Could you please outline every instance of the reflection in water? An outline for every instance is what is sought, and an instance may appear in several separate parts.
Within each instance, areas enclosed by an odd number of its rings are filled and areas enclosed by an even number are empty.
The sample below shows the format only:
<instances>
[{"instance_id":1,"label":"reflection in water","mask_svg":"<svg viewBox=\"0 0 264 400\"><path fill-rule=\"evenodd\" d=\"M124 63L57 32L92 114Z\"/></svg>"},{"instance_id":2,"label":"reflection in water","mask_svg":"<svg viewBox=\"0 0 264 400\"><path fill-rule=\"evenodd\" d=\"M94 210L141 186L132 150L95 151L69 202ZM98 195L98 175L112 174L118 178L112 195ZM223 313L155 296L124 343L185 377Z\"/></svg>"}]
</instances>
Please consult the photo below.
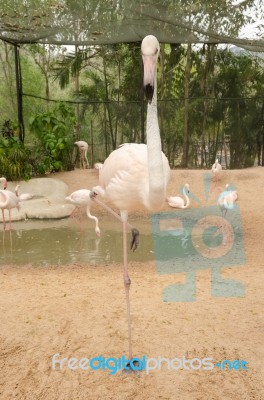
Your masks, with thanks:
<instances>
[{"instance_id":1,"label":"reflection in water","mask_svg":"<svg viewBox=\"0 0 264 400\"><path fill-rule=\"evenodd\" d=\"M78 224L76 220L67 218L60 220L30 220L21 222L14 222L12 231L0 232L0 244L1 248L0 257L0 265L17 264L30 264L46 266L51 265L79 264L87 263L95 265L101 263L122 262L123 253L122 246L122 228L121 224L115 224L112 220L102 219L100 223L102 230L101 238L97 238L94 231L94 227L89 220L85 220L82 227ZM129 260L144 262L153 259L153 248L150 222L145 222L137 221L133 224L140 230L140 243L138 249L134 252L129 252ZM128 235L129 241L132 236L129 231Z\"/></svg>"}]
</instances>

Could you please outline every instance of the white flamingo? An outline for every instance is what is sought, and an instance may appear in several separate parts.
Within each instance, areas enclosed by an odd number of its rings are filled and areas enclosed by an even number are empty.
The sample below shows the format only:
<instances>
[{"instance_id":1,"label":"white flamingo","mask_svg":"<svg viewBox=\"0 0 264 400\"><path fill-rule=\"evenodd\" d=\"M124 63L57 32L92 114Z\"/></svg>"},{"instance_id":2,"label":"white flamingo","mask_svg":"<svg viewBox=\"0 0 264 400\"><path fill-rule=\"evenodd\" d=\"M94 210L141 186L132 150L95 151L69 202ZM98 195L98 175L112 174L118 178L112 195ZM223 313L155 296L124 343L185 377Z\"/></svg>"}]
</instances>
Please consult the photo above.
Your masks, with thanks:
<instances>
[{"instance_id":1,"label":"white flamingo","mask_svg":"<svg viewBox=\"0 0 264 400\"><path fill-rule=\"evenodd\" d=\"M123 273L126 298L128 322L129 350L129 357L131 360L132 354L131 329L130 305L129 292L131 281L128 274L127 253L127 244L126 231L128 226L128 212L135 210L142 206L151 211L161 209L166 197L166 190L170 175L170 170L168 161L161 149L161 142L158 122L157 107L157 64L160 48L158 40L154 36L150 35L144 38L141 45L141 50L144 66L144 79L143 83L148 101L146 130L147 134L147 145L143 144L126 144L113 151L105 161L103 166L100 170L99 183L100 185L93 188L94 193L98 194L104 198L110 200L120 211L123 228L123 248L124 266ZM137 245L137 241L136 237L139 232L133 231L133 237L131 248L135 249ZM94 199L97 203L103 205L95 197Z\"/></svg>"},{"instance_id":2,"label":"white flamingo","mask_svg":"<svg viewBox=\"0 0 264 400\"><path fill-rule=\"evenodd\" d=\"M24 193L20 194L19 191L20 185L17 185L15 189L15 193L19 200L19 201L23 201L32 199L34 196L33 194L29 193Z\"/></svg>"},{"instance_id":3,"label":"white flamingo","mask_svg":"<svg viewBox=\"0 0 264 400\"><path fill-rule=\"evenodd\" d=\"M80 213L82 207L86 207L86 213L88 217L89 218L95 221L95 232L98 237L100 237L100 230L98 220L98 218L90 214L90 209L93 203L93 201L91 197L91 190L81 189L76 191L75 191L65 198L65 201L74 205L79 211Z\"/></svg>"},{"instance_id":4,"label":"white flamingo","mask_svg":"<svg viewBox=\"0 0 264 400\"><path fill-rule=\"evenodd\" d=\"M17 208L18 211L20 208L19 200L15 193L12 192L8 190L0 190L0 207L2 211L2 216L3 220L4 230L6 229L6 223L4 214L4 210L7 209L9 213L9 227L10 231L12 229L11 218L11 212L12 208Z\"/></svg>"},{"instance_id":5,"label":"white flamingo","mask_svg":"<svg viewBox=\"0 0 264 400\"><path fill-rule=\"evenodd\" d=\"M178 196L173 197L173 196L168 197L167 200L168 204L172 207L179 208L185 208L189 207L190 203L190 200L188 196L189 190L189 184L185 184L183 190L183 195L185 198L185 200L182 198Z\"/></svg>"},{"instance_id":6,"label":"white flamingo","mask_svg":"<svg viewBox=\"0 0 264 400\"><path fill-rule=\"evenodd\" d=\"M224 218L225 218L227 211L234 208L234 203L238 200L238 196L237 191L230 191L229 189L229 185L227 184L226 183L225 190L219 195L217 203L221 211L223 219Z\"/></svg>"},{"instance_id":7,"label":"white flamingo","mask_svg":"<svg viewBox=\"0 0 264 400\"><path fill-rule=\"evenodd\" d=\"M216 159L214 165L213 163L212 169L211 169L214 176L218 176L221 171L222 171L222 167L221 164L220 164L218 159Z\"/></svg>"},{"instance_id":8,"label":"white flamingo","mask_svg":"<svg viewBox=\"0 0 264 400\"><path fill-rule=\"evenodd\" d=\"M80 168L90 167L89 166L89 164L87 156L88 148L88 143L84 141L77 141L73 144L76 145L78 147L80 154ZM85 165L86 162L86 167Z\"/></svg>"},{"instance_id":9,"label":"white flamingo","mask_svg":"<svg viewBox=\"0 0 264 400\"><path fill-rule=\"evenodd\" d=\"M103 163L95 163L94 166L94 168L98 170L102 169L103 165Z\"/></svg>"},{"instance_id":10,"label":"white flamingo","mask_svg":"<svg viewBox=\"0 0 264 400\"><path fill-rule=\"evenodd\" d=\"M3 182L3 189L6 190L7 186L7 179L5 177L1 177L0 180L0 182Z\"/></svg>"}]
</instances>

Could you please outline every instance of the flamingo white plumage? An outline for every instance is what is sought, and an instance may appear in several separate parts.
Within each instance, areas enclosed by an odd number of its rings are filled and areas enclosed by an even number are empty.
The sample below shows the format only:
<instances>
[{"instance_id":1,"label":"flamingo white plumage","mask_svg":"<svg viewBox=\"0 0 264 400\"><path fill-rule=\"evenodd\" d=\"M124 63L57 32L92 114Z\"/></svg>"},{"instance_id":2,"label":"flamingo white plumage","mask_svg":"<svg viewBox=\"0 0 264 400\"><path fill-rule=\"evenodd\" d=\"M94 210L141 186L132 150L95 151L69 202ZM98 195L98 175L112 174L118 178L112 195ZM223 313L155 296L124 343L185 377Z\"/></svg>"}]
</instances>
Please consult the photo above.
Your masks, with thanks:
<instances>
[{"instance_id":1,"label":"flamingo white plumage","mask_svg":"<svg viewBox=\"0 0 264 400\"><path fill-rule=\"evenodd\" d=\"M129 292L131 281L128 274L127 253L127 243L126 232L128 224L128 212L138 209L139 206L143 206L148 210L152 211L161 209L166 197L166 190L170 175L170 169L168 161L161 149L161 142L158 122L157 107L157 64L160 48L158 40L155 36L149 35L143 39L141 46L141 50L144 67L144 78L143 82L147 99L148 98L146 131L147 133L147 144L125 144L113 151L105 161L103 166L100 170L99 185L93 188L94 192L103 198L108 199L120 210L121 219L123 224L123 246L124 268L123 272L126 297L128 324L129 348L129 357L131 360L132 354L131 331L130 303ZM98 199L93 199L100 204Z\"/></svg>"},{"instance_id":2,"label":"flamingo white plumage","mask_svg":"<svg viewBox=\"0 0 264 400\"><path fill-rule=\"evenodd\" d=\"M80 212L82 207L86 207L86 213L88 217L89 218L95 221L95 232L98 237L100 237L100 230L98 220L98 218L90 214L90 209L93 203L93 201L91 197L91 191L86 189L81 189L76 191L75 191L65 198L65 201L74 205Z\"/></svg>"},{"instance_id":3,"label":"flamingo white plumage","mask_svg":"<svg viewBox=\"0 0 264 400\"><path fill-rule=\"evenodd\" d=\"M16 194L6 189L7 185L7 181L5 177L0 177L0 182L4 182L4 190L0 190L0 207L2 211L2 215L4 230L6 229L6 223L5 219L4 210L7 209L9 213L9 227L10 231L12 229L11 218L11 210L14 208L20 209L19 199L16 195Z\"/></svg>"},{"instance_id":4,"label":"flamingo white plumage","mask_svg":"<svg viewBox=\"0 0 264 400\"><path fill-rule=\"evenodd\" d=\"M167 197L167 201L170 206L176 208L185 208L189 207L190 203L190 200L188 196L189 190L189 184L185 184L183 190L183 195L185 198L185 200L182 198L178 196L173 196Z\"/></svg>"},{"instance_id":5,"label":"flamingo white plumage","mask_svg":"<svg viewBox=\"0 0 264 400\"><path fill-rule=\"evenodd\" d=\"M7 179L5 177L1 177L0 180L0 182L3 182L3 189L6 190L7 186Z\"/></svg>"},{"instance_id":6,"label":"flamingo white plumage","mask_svg":"<svg viewBox=\"0 0 264 400\"><path fill-rule=\"evenodd\" d=\"M87 156L88 148L88 143L84 141L77 141L73 144L76 145L78 147L80 154L80 168L85 168L85 164L86 162L86 167L89 167L89 164Z\"/></svg>"},{"instance_id":7,"label":"flamingo white plumage","mask_svg":"<svg viewBox=\"0 0 264 400\"><path fill-rule=\"evenodd\" d=\"M103 167L103 163L95 163L94 166L95 169L99 170Z\"/></svg>"},{"instance_id":8,"label":"flamingo white plumage","mask_svg":"<svg viewBox=\"0 0 264 400\"><path fill-rule=\"evenodd\" d=\"M216 159L214 165L213 163L212 169L211 169L214 176L218 176L221 171L222 171L222 167L221 164L220 164L218 159Z\"/></svg>"},{"instance_id":9,"label":"flamingo white plumage","mask_svg":"<svg viewBox=\"0 0 264 400\"><path fill-rule=\"evenodd\" d=\"M23 201L32 199L34 196L33 194L29 193L24 193L20 194L19 191L20 185L17 185L15 189L15 193L19 200L19 201Z\"/></svg>"},{"instance_id":10,"label":"flamingo white plumage","mask_svg":"<svg viewBox=\"0 0 264 400\"><path fill-rule=\"evenodd\" d=\"M234 203L238 200L238 196L237 191L230 191L229 189L229 185L227 184L226 183L225 190L219 195L217 203L221 211L223 219L226 215L227 211L234 208Z\"/></svg>"}]
</instances>

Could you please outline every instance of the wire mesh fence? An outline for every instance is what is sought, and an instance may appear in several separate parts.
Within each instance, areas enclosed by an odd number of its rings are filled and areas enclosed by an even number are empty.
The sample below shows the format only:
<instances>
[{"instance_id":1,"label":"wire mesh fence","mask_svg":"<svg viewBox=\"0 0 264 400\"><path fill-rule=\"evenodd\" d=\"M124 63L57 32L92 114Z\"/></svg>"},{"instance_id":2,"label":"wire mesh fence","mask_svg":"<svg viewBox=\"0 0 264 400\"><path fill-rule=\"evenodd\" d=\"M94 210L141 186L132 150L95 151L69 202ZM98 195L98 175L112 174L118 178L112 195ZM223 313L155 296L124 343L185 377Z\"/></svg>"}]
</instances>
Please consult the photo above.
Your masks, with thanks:
<instances>
[{"instance_id":1,"label":"wire mesh fence","mask_svg":"<svg viewBox=\"0 0 264 400\"><path fill-rule=\"evenodd\" d=\"M224 168L241 168L256 165L263 165L264 133L264 122L262 101L255 99L228 99L224 100L207 99L207 115L203 115L204 98L199 99L189 99L189 106L188 123L184 125L185 112L184 99L174 99L159 101L158 106L159 123L163 150L167 157L172 168L184 167L193 168L210 168L217 157ZM147 104L144 100L134 101L124 101L96 102L86 100L77 102L65 101L66 105L75 113L76 121L74 129L69 129L67 134L71 139L73 143L78 140L84 140L89 144L88 157L90 166L97 162L103 162L110 153L122 143L146 143L145 127ZM25 142L33 151L34 145L34 135L30 130L29 121L32 116L52 110L57 101L51 101L35 96L23 95L23 111L25 127ZM78 164L76 149L72 146L72 159ZM238 108L243 108L243 112L233 112Z\"/></svg>"}]
</instances>

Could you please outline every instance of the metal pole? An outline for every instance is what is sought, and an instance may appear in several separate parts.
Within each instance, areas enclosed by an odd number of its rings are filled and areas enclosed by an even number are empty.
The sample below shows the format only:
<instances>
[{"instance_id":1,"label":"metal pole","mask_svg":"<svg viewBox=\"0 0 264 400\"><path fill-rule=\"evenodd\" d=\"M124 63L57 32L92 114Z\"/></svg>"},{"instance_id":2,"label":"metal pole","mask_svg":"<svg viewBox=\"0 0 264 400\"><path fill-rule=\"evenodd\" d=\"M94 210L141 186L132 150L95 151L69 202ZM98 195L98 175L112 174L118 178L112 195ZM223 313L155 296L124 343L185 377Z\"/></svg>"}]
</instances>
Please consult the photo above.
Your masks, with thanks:
<instances>
[{"instance_id":1,"label":"metal pole","mask_svg":"<svg viewBox=\"0 0 264 400\"><path fill-rule=\"evenodd\" d=\"M19 138L22 143L24 142L25 131L24 126L23 116L22 89L22 79L20 62L19 53L19 47L16 43L14 46L15 58L15 66L16 78L17 98L17 110L18 114L19 134Z\"/></svg>"}]
</instances>

